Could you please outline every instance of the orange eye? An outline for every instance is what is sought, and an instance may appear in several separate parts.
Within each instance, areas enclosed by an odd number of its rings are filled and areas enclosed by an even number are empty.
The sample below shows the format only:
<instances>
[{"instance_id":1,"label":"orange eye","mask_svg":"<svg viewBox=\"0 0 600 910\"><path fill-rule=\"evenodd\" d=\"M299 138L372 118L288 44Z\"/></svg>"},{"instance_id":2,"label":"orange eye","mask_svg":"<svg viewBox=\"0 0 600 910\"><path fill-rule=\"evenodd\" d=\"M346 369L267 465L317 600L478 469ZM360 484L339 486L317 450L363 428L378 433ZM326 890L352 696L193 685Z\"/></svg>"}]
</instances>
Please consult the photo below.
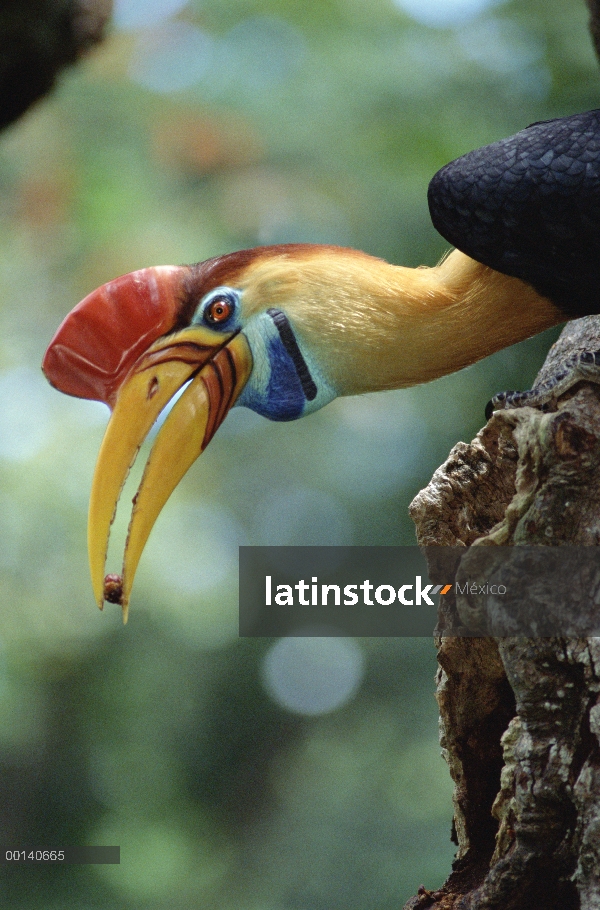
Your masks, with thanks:
<instances>
[{"instance_id":1,"label":"orange eye","mask_svg":"<svg viewBox=\"0 0 600 910\"><path fill-rule=\"evenodd\" d=\"M226 297L217 297L207 306L204 312L204 317L209 324L219 324L225 322L230 316L233 310L233 305Z\"/></svg>"}]
</instances>

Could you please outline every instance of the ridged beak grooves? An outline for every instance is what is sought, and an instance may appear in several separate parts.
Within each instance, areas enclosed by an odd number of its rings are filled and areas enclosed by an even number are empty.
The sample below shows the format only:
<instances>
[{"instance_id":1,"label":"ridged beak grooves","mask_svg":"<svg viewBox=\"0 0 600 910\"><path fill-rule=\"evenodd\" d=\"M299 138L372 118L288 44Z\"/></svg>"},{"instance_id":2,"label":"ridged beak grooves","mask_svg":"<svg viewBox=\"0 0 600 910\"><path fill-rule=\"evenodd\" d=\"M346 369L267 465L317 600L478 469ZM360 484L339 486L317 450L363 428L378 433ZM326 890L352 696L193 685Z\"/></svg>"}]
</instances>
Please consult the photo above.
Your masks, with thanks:
<instances>
[{"instance_id":1,"label":"ridged beak grooves","mask_svg":"<svg viewBox=\"0 0 600 910\"><path fill-rule=\"evenodd\" d=\"M198 325L173 331L180 323L187 268L167 266L144 269L116 279L91 293L65 319L47 349L42 368L51 384L65 393L106 402L112 412L98 456L92 484L88 520L88 552L94 597L102 610L105 600L121 604L126 623L134 577L146 542L162 507L191 465L204 450L246 384L252 369L252 354L243 333L222 333ZM104 575L111 528L121 491L141 445L163 409L187 383L186 387L169 412L153 444L134 501L125 547L121 575Z\"/></svg>"}]
</instances>

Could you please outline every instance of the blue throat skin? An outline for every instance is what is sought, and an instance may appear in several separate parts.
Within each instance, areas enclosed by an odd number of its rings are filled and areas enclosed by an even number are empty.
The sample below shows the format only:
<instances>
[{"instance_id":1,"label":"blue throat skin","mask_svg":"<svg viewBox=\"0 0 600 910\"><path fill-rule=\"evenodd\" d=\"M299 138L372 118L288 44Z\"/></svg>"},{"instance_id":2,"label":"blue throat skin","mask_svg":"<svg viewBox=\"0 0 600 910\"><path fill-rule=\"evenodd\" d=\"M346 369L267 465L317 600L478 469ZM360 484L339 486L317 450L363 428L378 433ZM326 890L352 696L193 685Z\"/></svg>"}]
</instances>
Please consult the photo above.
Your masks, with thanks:
<instances>
[{"instance_id":1,"label":"blue throat skin","mask_svg":"<svg viewBox=\"0 0 600 910\"><path fill-rule=\"evenodd\" d=\"M318 370L308 363L301 351L289 320L281 310L270 308L245 330L253 351L254 366L251 378L245 387L236 404L247 407L272 421L288 421L297 419L319 408L336 397L336 393L323 378Z\"/></svg>"}]
</instances>

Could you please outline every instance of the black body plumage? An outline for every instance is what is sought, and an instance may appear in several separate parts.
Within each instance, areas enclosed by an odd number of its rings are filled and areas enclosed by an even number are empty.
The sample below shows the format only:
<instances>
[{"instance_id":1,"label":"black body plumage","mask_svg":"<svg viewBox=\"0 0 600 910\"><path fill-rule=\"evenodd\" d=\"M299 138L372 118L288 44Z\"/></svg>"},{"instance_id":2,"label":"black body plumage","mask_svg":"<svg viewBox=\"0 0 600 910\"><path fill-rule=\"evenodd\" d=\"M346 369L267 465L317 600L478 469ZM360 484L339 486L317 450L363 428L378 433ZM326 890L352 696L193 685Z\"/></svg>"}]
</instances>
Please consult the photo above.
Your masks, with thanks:
<instances>
[{"instance_id":1,"label":"black body plumage","mask_svg":"<svg viewBox=\"0 0 600 910\"><path fill-rule=\"evenodd\" d=\"M428 195L431 217L436 228L449 242L472 258L496 270L527 282L562 309L568 318L600 312L600 110L595 110L560 119L536 123L513 136L471 152L445 166L431 180Z\"/></svg>"}]
</instances>

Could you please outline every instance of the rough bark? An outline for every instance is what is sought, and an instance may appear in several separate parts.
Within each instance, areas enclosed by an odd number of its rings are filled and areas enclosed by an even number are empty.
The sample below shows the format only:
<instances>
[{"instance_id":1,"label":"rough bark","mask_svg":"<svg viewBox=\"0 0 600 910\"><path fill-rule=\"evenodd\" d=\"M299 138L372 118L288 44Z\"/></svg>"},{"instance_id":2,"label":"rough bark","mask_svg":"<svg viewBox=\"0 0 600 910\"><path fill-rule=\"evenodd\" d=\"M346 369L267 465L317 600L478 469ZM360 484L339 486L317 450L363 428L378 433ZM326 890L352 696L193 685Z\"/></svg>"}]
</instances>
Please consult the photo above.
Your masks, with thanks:
<instances>
[{"instance_id":1,"label":"rough bark","mask_svg":"<svg viewBox=\"0 0 600 910\"><path fill-rule=\"evenodd\" d=\"M112 0L4 0L0 12L0 130L24 113L36 100L50 91L60 71L66 66L74 63L101 39L112 8Z\"/></svg>"},{"instance_id":2,"label":"rough bark","mask_svg":"<svg viewBox=\"0 0 600 910\"><path fill-rule=\"evenodd\" d=\"M423 889L406 904L406 910L431 907L460 910L523 910L533 908L599 910L600 898L600 639L444 637L444 633L459 622L469 627L473 614L472 599L452 592L444 600L438 649L437 695L441 717L441 744L454 781L454 831L458 850L452 873L443 889L433 894ZM482 545L597 545L600 538L600 386L581 382L558 400L556 410L544 413L534 408L497 412L469 446L460 442L410 506L420 544L464 546L463 563ZM600 349L600 316L570 322L550 352L537 380L542 381L576 351Z\"/></svg>"}]
</instances>

